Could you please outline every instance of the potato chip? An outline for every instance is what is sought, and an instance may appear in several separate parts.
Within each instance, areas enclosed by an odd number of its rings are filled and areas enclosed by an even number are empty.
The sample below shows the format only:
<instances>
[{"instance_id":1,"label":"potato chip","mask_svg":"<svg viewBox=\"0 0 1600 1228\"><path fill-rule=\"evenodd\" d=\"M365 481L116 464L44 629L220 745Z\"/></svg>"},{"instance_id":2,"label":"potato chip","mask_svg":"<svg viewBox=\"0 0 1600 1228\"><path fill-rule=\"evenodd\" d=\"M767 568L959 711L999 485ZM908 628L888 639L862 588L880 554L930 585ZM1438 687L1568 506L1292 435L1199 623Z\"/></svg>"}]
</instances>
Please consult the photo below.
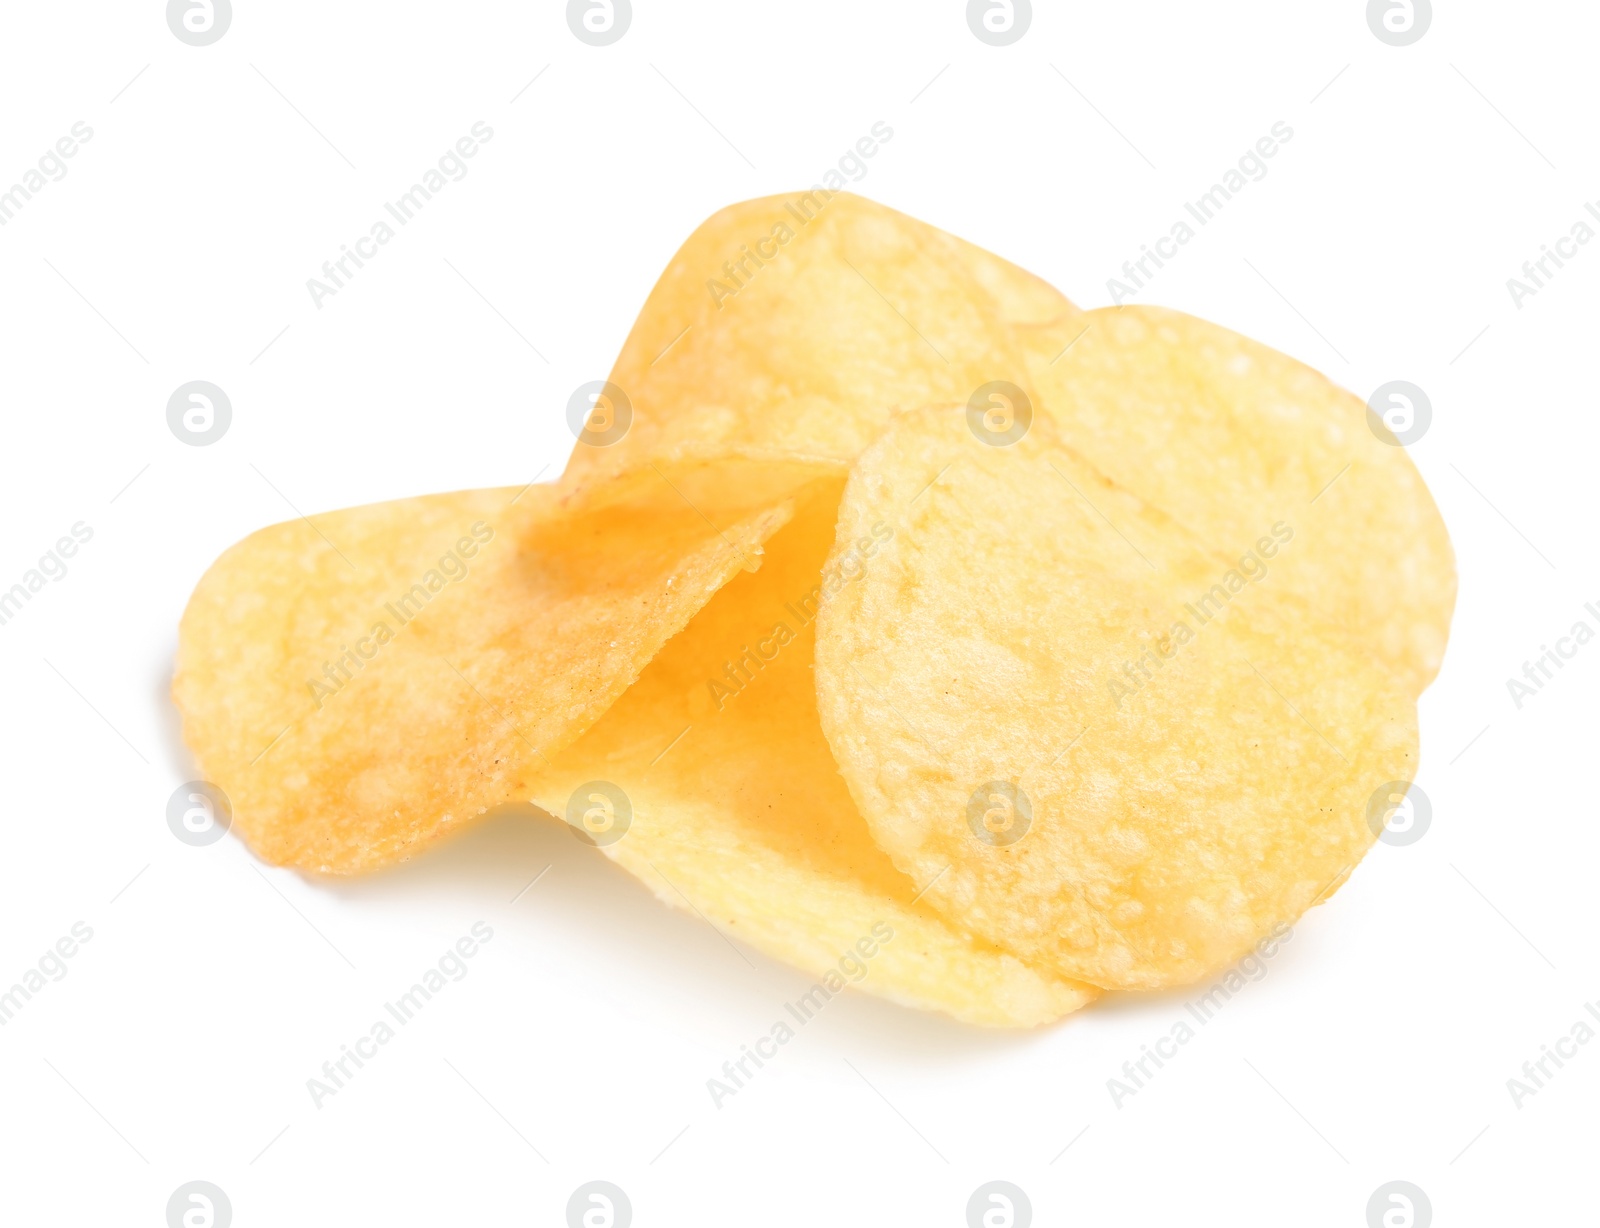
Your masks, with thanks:
<instances>
[{"instance_id":1,"label":"potato chip","mask_svg":"<svg viewBox=\"0 0 1600 1228\"><path fill-rule=\"evenodd\" d=\"M182 621L173 694L200 771L231 800L234 826L263 860L311 871L353 873L404 860L434 838L527 791L531 772L583 731L623 692L658 649L733 575L758 564L763 541L792 513L789 504L750 508L718 529L660 483L599 514L576 516L560 511L552 486L462 492L359 507L264 529L226 551L199 582Z\"/></svg>"},{"instance_id":2,"label":"potato chip","mask_svg":"<svg viewBox=\"0 0 1600 1228\"><path fill-rule=\"evenodd\" d=\"M1371 647L1417 695L1433 679L1442 659L1456 592L1454 560L1447 532L1425 485L1405 450L1370 430L1364 403L1295 360L1214 324L1162 308L1131 306L1085 312L1060 324L1020 330L1031 355L1035 389L1045 412L1053 415L1065 441L1114 482L1167 512L1229 558L1252 554L1275 522L1292 526L1296 540L1273 563L1274 583L1298 592L1324 621L1341 626Z\"/></svg>"},{"instance_id":3,"label":"potato chip","mask_svg":"<svg viewBox=\"0 0 1600 1228\"><path fill-rule=\"evenodd\" d=\"M884 542L868 533L842 567L821 575L832 540L839 482L825 484L772 540L761 571L735 578L658 655L610 711L561 755L539 783L533 799L601 848L673 906L690 908L727 934L812 973L819 982L781 1018L797 1027L847 983L904 1004L941 1010L970 1023L1026 1027L1058 1018L1092 1000L1097 991L1039 971L940 917L872 841L844 786L818 723L811 667L815 615L827 592L877 564L871 556Z\"/></svg>"},{"instance_id":4,"label":"potato chip","mask_svg":"<svg viewBox=\"0 0 1600 1228\"><path fill-rule=\"evenodd\" d=\"M1025 368L1004 323L1045 323L1076 311L1068 301L1035 276L941 231L855 195L817 191L758 199L724 209L701 225L680 248L650 294L610 375L604 429L583 429L561 484L575 502L607 498L628 487L606 481L629 472L650 478L651 467L679 482L679 468L713 460L722 462L708 486L684 486L695 503L716 503L722 481L738 481L735 462L760 470L769 461L812 461L841 474L899 407L966 403L975 390L996 379L1018 380Z\"/></svg>"},{"instance_id":5,"label":"potato chip","mask_svg":"<svg viewBox=\"0 0 1600 1228\"><path fill-rule=\"evenodd\" d=\"M1334 889L1374 840L1365 809L1378 785L1411 778L1416 764L1415 706L1364 645L1321 623L1292 591L1274 587L1276 558L1228 564L1161 511L1144 505L1065 448L1045 418L1009 447L949 410L906 413L855 465L841 505L834 566L878 524L893 529L892 544L819 614L816 673L821 725L874 839L946 917L1041 967L1106 988L1145 989L1189 983L1226 964ZM1253 532L1293 543L1295 526L1264 522Z\"/></svg>"},{"instance_id":6,"label":"potato chip","mask_svg":"<svg viewBox=\"0 0 1600 1228\"><path fill-rule=\"evenodd\" d=\"M963 262L977 281L992 298L1001 323L1013 326L1044 326L1060 322L1083 313L1056 288L1038 276L986 250L955 236L950 236Z\"/></svg>"}]
</instances>

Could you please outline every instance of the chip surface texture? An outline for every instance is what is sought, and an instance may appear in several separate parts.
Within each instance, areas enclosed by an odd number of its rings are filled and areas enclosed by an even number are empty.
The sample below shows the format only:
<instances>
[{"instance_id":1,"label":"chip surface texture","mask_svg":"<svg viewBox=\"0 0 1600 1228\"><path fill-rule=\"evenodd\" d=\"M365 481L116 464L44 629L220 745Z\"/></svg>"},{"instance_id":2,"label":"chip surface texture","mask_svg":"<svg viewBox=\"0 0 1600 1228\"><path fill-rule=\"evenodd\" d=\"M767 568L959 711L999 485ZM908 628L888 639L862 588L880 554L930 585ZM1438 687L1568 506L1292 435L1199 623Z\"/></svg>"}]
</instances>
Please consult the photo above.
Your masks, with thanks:
<instances>
[{"instance_id":1,"label":"chip surface texture","mask_svg":"<svg viewBox=\"0 0 1600 1228\"><path fill-rule=\"evenodd\" d=\"M881 997L985 1026L1024 1027L1050 1022L1092 1001L1098 991L1026 962L941 916L875 843L845 788L818 723L811 661L816 612L845 581L843 571L821 572L831 547L840 483L832 480L810 494L792 521L772 538L762 570L737 577L663 650L609 712L542 774L533 796L538 805L578 826L588 821L590 801L604 797L595 843L671 906L688 909L726 933L820 978L801 1014L849 984ZM871 535L855 545L849 573L879 565L895 543Z\"/></svg>"},{"instance_id":2,"label":"chip surface texture","mask_svg":"<svg viewBox=\"0 0 1600 1228\"><path fill-rule=\"evenodd\" d=\"M1317 619L1267 568L1248 579L1169 517L1119 488L1066 448L1046 421L1009 446L988 445L957 413L928 411L903 414L855 466L840 509L839 541L854 541L878 521L894 527L896 550L820 613L816 673L822 727L874 838L947 916L1034 963L1105 988L1144 989L1189 983L1235 959L1278 924L1292 920L1335 888L1373 841L1365 804L1379 783L1411 778L1416 766L1415 707L1365 649Z\"/></svg>"},{"instance_id":3,"label":"chip surface texture","mask_svg":"<svg viewBox=\"0 0 1600 1228\"><path fill-rule=\"evenodd\" d=\"M1021 329L1042 410L1053 418L1065 441L1114 482L1174 517L1226 557L1247 552L1273 523L1293 526L1296 543L1275 566L1275 584L1295 591L1318 616L1368 644L1416 696L1430 683L1441 665L1456 597L1455 561L1445 525L1407 450L1373 432L1365 403L1318 372L1280 352L1208 321L1163 308L1131 305L1091 311L1052 325Z\"/></svg>"},{"instance_id":4,"label":"chip surface texture","mask_svg":"<svg viewBox=\"0 0 1600 1228\"><path fill-rule=\"evenodd\" d=\"M525 795L533 771L601 716L664 643L730 578L759 563L762 542L792 513L789 504L747 510L718 529L660 483L594 515L569 515L549 485L440 494L348 509L262 529L224 552L200 580L182 619L172 694L200 771L231 798L234 828L263 860L314 872L350 874L400 862L499 804Z\"/></svg>"}]
</instances>

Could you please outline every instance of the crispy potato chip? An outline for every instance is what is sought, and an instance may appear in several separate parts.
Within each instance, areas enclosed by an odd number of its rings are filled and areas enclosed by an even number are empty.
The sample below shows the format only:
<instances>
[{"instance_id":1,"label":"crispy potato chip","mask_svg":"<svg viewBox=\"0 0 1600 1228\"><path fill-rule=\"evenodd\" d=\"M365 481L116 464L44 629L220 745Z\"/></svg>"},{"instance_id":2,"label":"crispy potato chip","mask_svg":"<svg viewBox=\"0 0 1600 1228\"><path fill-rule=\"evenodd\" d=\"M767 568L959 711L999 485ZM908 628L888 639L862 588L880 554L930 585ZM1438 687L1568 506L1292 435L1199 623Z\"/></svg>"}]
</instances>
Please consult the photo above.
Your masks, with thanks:
<instances>
[{"instance_id":1,"label":"crispy potato chip","mask_svg":"<svg viewBox=\"0 0 1600 1228\"><path fill-rule=\"evenodd\" d=\"M234 826L263 860L313 871L349 874L404 860L432 839L529 790L530 773L594 722L659 650L733 574L758 564L762 542L792 514L790 504L751 508L719 530L660 483L596 515L560 512L552 486L474 491L381 503L266 528L227 550L201 579L182 619L173 695L199 768L231 800Z\"/></svg>"},{"instance_id":2,"label":"crispy potato chip","mask_svg":"<svg viewBox=\"0 0 1600 1228\"><path fill-rule=\"evenodd\" d=\"M1038 276L986 250L957 237L951 237L960 256L974 277L993 299L1000 320L1003 324L1017 326L1042 326L1063 321L1083 313L1056 288Z\"/></svg>"},{"instance_id":3,"label":"crispy potato chip","mask_svg":"<svg viewBox=\"0 0 1600 1228\"><path fill-rule=\"evenodd\" d=\"M681 247L651 292L613 368L604 428L583 430L561 483L574 502L603 499L627 488L607 479L657 469L680 483L679 468L711 460L723 462L708 487L683 486L695 503L713 503L738 462L760 469L767 461L814 461L841 474L899 407L966 403L976 389L997 378L1016 379L1024 367L1005 323L1044 323L1076 312L1070 303L1040 279L942 231L860 197L817 191L758 199L724 209L703 223Z\"/></svg>"},{"instance_id":4,"label":"crispy potato chip","mask_svg":"<svg viewBox=\"0 0 1600 1228\"><path fill-rule=\"evenodd\" d=\"M1068 443L1114 482L1167 512L1229 558L1251 555L1271 524L1282 521L1295 529L1295 545L1274 562L1275 583L1298 592L1324 621L1341 626L1375 650L1416 695L1432 680L1441 663L1456 595L1454 560L1447 532L1425 485L1404 449L1373 434L1363 402L1295 360L1214 324L1162 308L1128 306L1082 313L1065 322L1019 331L1029 349L1036 392Z\"/></svg>"},{"instance_id":5,"label":"crispy potato chip","mask_svg":"<svg viewBox=\"0 0 1600 1228\"><path fill-rule=\"evenodd\" d=\"M847 793L818 724L811 667L814 617L827 589L845 582L837 569L825 581L820 570L831 546L839 482L826 482L771 542L761 571L734 579L664 648L610 711L560 756L536 787L535 803L564 818L674 906L688 906L725 932L819 977L821 988L799 999L805 1018L847 982L904 1004L941 1010L970 1023L1020 1027L1046 1022L1085 1005L1098 991L1038 971L938 916L874 843ZM845 571L876 565L865 554L883 543L868 534Z\"/></svg>"},{"instance_id":6,"label":"crispy potato chip","mask_svg":"<svg viewBox=\"0 0 1600 1228\"><path fill-rule=\"evenodd\" d=\"M1061 444L1048 420L1038 419L1022 441L994 447L980 428L945 410L905 414L855 465L842 503L834 565L877 524L893 528L893 542L819 614L816 673L821 725L874 838L945 916L1039 966L1107 988L1144 989L1189 983L1233 960L1335 888L1373 841L1366 804L1381 783L1411 779L1416 765L1415 707L1366 648L1320 622L1276 575L1279 556L1228 565L1164 514L1112 484ZM1294 544L1295 527L1264 522L1251 534Z\"/></svg>"}]
</instances>

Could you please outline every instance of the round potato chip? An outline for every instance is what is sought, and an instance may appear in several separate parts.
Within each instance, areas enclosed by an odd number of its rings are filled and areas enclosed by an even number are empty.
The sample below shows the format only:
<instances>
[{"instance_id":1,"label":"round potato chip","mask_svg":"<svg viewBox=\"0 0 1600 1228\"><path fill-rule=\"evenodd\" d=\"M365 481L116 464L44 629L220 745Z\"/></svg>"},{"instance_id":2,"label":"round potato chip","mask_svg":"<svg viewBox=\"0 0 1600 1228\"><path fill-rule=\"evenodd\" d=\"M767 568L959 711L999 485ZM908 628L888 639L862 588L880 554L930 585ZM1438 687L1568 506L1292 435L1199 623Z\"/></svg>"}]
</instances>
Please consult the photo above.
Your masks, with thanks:
<instances>
[{"instance_id":1,"label":"round potato chip","mask_svg":"<svg viewBox=\"0 0 1600 1228\"><path fill-rule=\"evenodd\" d=\"M199 769L231 800L233 826L265 861L328 873L355 873L406 859L433 839L526 792L532 773L602 714L664 643L732 576L759 563L762 542L792 513L789 503L753 508L716 526L660 483L594 515L564 513L551 485L435 495L345 510L263 529L226 551L200 580L182 620L173 695Z\"/></svg>"},{"instance_id":2,"label":"round potato chip","mask_svg":"<svg viewBox=\"0 0 1600 1228\"><path fill-rule=\"evenodd\" d=\"M1031 358L1034 389L1067 443L1110 479L1168 513L1230 558L1254 552L1276 521L1293 525L1296 545L1274 564L1276 583L1297 592L1325 622L1338 625L1371 647L1416 696L1433 679L1441 663L1456 595L1455 562L1445 526L1412 460L1384 427L1370 428L1365 404L1315 371L1276 351L1204 320L1156 307L1129 306L1091 311L1057 324L1019 330Z\"/></svg>"},{"instance_id":3,"label":"round potato chip","mask_svg":"<svg viewBox=\"0 0 1600 1228\"><path fill-rule=\"evenodd\" d=\"M831 546L840 486L836 480L815 493L771 541L761 571L735 578L656 657L619 701L540 778L533 799L642 880L670 905L691 909L725 932L818 978L777 1017L796 1031L847 984L907 1005L946 1012L966 1022L995 1026L1028 1026L1051 1021L1091 1001L1098 991L1034 968L940 916L873 842L840 777L818 722L811 668L816 611L892 543L869 532L827 575L821 569Z\"/></svg>"},{"instance_id":4,"label":"round potato chip","mask_svg":"<svg viewBox=\"0 0 1600 1228\"><path fill-rule=\"evenodd\" d=\"M573 501L601 500L627 488L608 479L656 470L678 481L678 467L717 459L722 470L708 487L685 488L695 501L716 502L718 487L740 463L760 470L768 461L812 461L841 474L899 407L963 403L991 380L1025 378L1006 323L1046 323L1076 312L1064 297L1035 276L937 229L858 196L820 190L758 199L725 208L702 224L680 248L650 294L582 431L561 484Z\"/></svg>"},{"instance_id":5,"label":"round potato chip","mask_svg":"<svg viewBox=\"0 0 1600 1228\"><path fill-rule=\"evenodd\" d=\"M821 724L873 837L946 916L1030 962L1106 988L1145 989L1189 983L1226 964L1335 888L1374 840L1366 805L1378 785L1411 778L1416 764L1415 706L1366 648L1320 622L1275 570L1299 536L1292 523L1262 524L1276 551L1270 558L1227 560L1080 460L1040 418L1022 438L1005 444L959 413L926 410L902 415L854 467L839 513L839 554L880 524L893 528L893 547L820 611L816 674Z\"/></svg>"}]
</instances>

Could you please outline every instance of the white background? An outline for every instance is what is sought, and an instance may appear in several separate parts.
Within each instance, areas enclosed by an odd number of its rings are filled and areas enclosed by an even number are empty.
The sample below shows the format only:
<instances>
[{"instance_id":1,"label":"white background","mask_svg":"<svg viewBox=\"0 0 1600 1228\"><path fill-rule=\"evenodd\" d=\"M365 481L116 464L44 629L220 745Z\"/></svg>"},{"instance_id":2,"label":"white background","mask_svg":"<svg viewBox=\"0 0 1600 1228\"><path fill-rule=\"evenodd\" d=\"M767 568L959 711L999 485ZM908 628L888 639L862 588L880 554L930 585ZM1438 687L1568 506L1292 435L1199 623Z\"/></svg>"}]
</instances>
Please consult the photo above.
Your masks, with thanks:
<instances>
[{"instance_id":1,"label":"white background","mask_svg":"<svg viewBox=\"0 0 1600 1228\"><path fill-rule=\"evenodd\" d=\"M8 587L80 519L94 538L0 634L0 713L8 791L0 875L0 983L10 984L80 920L95 936L0 1032L0 1200L7 1223L160 1225L174 1188L204 1178L228 1192L237 1225L561 1223L573 1187L603 1177L629 1192L636 1224L961 1224L973 1188L1000 1177L1028 1191L1037 1224L1364 1225L1369 1194L1394 1178L1426 1190L1438 1225L1571 1223L1591 1213L1600 1044L1590 1045L1518 1109L1505 1083L1600 999L1596 933L1595 644L1518 711L1505 682L1600 600L1593 532L1597 243L1518 309L1505 283L1597 200L1593 5L1442 3L1424 39L1393 49L1369 32L1362 2L1040 3L1027 36L1000 50L969 33L961 3L636 2L632 29L606 49L579 43L556 2L443 5L237 0L231 30L210 48L175 39L159 3L7 4L0 39L0 188L12 183L80 119L94 137L0 232L0 587ZM654 277L692 227L725 203L812 184L879 119L895 130L856 189L1036 269L1085 307L1109 302L1106 282L1280 119L1294 141L1139 297L1207 316L1297 355L1359 393L1405 378L1431 395L1434 424L1411 450L1451 527L1461 595L1445 669L1423 700L1423 771L1434 824L1418 844L1377 847L1340 894L1142 1091L1116 1108L1106 1082L1181 1017L1191 993L1117 998L1039 1033L994 1035L850 994L718 1110L704 1084L809 981L673 911L555 825L505 817L399 871L330 886L257 865L236 840L191 849L167 830L166 798L192 774L166 696L178 618L195 580L226 545L265 523L379 499L555 476L571 443L562 412L573 388L604 375ZM319 1110L305 1082L477 921L495 931L469 972ZM439 198L319 311L304 284L479 119L495 136ZM220 443L189 448L166 427L168 394L195 378L226 389L235 419Z\"/></svg>"}]
</instances>

